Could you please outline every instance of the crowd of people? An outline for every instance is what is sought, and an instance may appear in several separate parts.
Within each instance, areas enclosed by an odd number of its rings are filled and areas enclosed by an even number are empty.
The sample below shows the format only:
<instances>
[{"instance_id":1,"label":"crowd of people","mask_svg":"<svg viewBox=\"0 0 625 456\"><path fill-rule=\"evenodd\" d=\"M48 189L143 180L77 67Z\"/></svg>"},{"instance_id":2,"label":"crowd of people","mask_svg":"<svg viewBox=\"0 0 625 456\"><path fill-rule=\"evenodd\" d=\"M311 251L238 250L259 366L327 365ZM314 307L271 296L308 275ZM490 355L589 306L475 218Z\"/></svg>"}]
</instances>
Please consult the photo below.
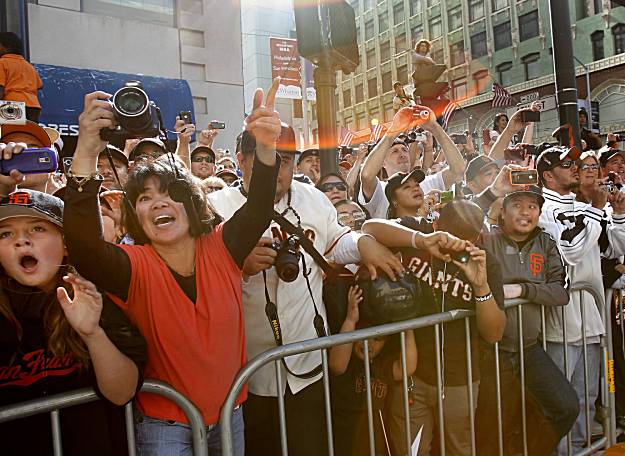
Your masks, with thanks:
<instances>
[{"instance_id":1,"label":"crowd of people","mask_svg":"<svg viewBox=\"0 0 625 456\"><path fill-rule=\"evenodd\" d=\"M322 175L319 148L298 149L294 130L274 111L279 78L266 93L258 89L235 146L235 157L212 146L218 131L176 119L177 146L169 150L162 138L132 138L119 148L102 139L102 131L116 127L119 121L105 92L86 93L76 151L52 173L24 174L17 168L0 177L0 407L91 386L102 400L61 411L64 454L126 454L123 404L134 401L137 450L144 455L192 454L191 428L183 410L163 397L139 392L144 379L162 380L191 400L203 415L210 455L221 455L219 415L233 379L249 359L276 346L459 308L474 311L467 339L464 319L405 333L405 366L401 363L399 335L332 347L328 355L335 455L369 454L365 360L369 361L376 455L406 455L406 444L421 430L420 456L435 455L441 440L448 455L471 455L470 415L475 416L477 455L498 454L497 419L502 420L504 455L523 454L521 395L526 398L528 455L567 455L566 435L571 431L573 452L583 449L587 443L586 414L593 423L599 398L604 318L612 319L616 381L616 416L625 426L625 366L618 301L605 302L604 289L625 287L625 153L613 134L603 140L582 123L583 147L533 144L533 124L522 120L524 112L540 110L538 105L495 117L493 130L480 141L468 132L458 142L442 128L434 112L405 94L398 83L396 114L380 141L337 149L338 171ZM279 387L273 363L258 370L238 397L232 414L235 455L264 455L281 453L279 403L285 403L288 453L316 456L328 453L321 352L312 352L285 358L280 365L285 381ZM38 415L0 424L3 454L51 454L49 417ZM11 160L33 148L49 148L63 156L61 135L28 119L23 125L0 125L0 162ZM21 54L13 39L0 35L0 61ZM505 309L505 299L524 298L521 335L516 308ZM403 368L409 375L409 417L404 412ZM332 272L341 265L348 284L342 294ZM438 409L438 381L443 385L442 418ZM13 93L5 80L0 86L5 98ZM495 366L495 342L499 343L499 376ZM501 418L497 409L497 390L501 390ZM411 436L405 436L405 419L410 420ZM426 43L419 43L420 54L427 55ZM441 417L445 436L437 436ZM593 292L570 290L590 286ZM545 306L544 331L540 307Z\"/></svg>"}]
</instances>

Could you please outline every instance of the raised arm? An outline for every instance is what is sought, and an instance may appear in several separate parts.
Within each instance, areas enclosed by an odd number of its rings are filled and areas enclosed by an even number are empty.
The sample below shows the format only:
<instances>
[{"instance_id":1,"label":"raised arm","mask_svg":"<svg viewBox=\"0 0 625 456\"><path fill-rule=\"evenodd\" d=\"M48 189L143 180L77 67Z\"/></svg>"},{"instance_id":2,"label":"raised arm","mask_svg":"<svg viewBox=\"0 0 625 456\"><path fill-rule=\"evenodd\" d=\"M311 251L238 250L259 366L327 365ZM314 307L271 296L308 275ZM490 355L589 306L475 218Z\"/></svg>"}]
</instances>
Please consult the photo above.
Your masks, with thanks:
<instances>
[{"instance_id":1,"label":"raised arm","mask_svg":"<svg viewBox=\"0 0 625 456\"><path fill-rule=\"evenodd\" d=\"M195 132L195 125L191 124L185 124L177 115L174 129L178 134L176 151L176 155L179 157L189 170L191 169L190 154L190 145L192 136Z\"/></svg>"},{"instance_id":2,"label":"raised arm","mask_svg":"<svg viewBox=\"0 0 625 456\"><path fill-rule=\"evenodd\" d=\"M504 153L514 135L523 129L527 128L532 122L523 122L522 118L523 112L532 111L540 111L540 105L536 103L530 108L521 109L515 112L510 119L504 130L498 137L494 144L491 147L489 155L493 160L504 160ZM529 140L533 137L533 128L528 135ZM531 141L525 141L525 134L523 142L531 143Z\"/></svg>"}]
</instances>

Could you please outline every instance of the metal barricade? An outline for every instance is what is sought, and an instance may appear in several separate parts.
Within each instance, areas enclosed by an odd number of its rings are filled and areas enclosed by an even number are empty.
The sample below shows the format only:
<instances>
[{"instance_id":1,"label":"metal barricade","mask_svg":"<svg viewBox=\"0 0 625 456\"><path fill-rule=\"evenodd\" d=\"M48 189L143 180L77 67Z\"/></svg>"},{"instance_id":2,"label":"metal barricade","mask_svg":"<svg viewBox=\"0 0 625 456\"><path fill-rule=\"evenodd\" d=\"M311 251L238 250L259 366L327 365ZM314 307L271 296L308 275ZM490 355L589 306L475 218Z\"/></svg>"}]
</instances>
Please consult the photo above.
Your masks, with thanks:
<instances>
[{"instance_id":1,"label":"metal barricade","mask_svg":"<svg viewBox=\"0 0 625 456\"><path fill-rule=\"evenodd\" d=\"M0 407L0 423L27 417L43 413L50 413L52 430L53 452L55 456L62 456L62 441L60 421L61 409L100 400L92 388L84 388L73 391L49 396L3 407ZM160 395L172 401L181 408L189 420L192 432L193 452L194 456L206 456L207 450L206 431L202 415L192 402L164 382L155 380L146 380L141 388L141 392ZM135 456L136 452L134 429L134 415L132 402L125 405L125 412L128 450L129 456Z\"/></svg>"},{"instance_id":2,"label":"metal barricade","mask_svg":"<svg viewBox=\"0 0 625 456\"><path fill-rule=\"evenodd\" d=\"M436 363L438 400L436 406L439 418L438 427L440 454L445 456L445 429L443 407L444 386L441 376L441 330L446 323L457 320L465 320L466 351L467 361L468 410L474 410L473 379L470 340L470 319L476 315L472 310L455 310L396 323L362 329L352 332L298 342L274 348L258 355L242 368L232 385L221 412L220 423L223 455L233 455L232 428L232 411L241 389L260 368L271 362L275 364L278 391L282 391L284 382L281 366L281 359L294 355L321 350L324 388L324 402L328 440L328 455L334 455L327 350L332 347L364 340L364 364L366 387L366 404L369 447L373 456L375 447L375 438L373 428L373 411L371 393L371 377L367 339L399 333L400 337L403 393L406 441L406 454L411 455L411 434L409 412L408 381L406 369L406 358L405 331L434 326L435 332ZM590 286L584 285L575 288L571 293L590 293L596 301L606 328L606 336L601 336L601 348L604 353L601 365L601 396L604 409L601 415L603 419L604 436L591 442L591 418L586 412L586 447L573 456L587 455L616 443L616 432L614 410L614 390L609 367L612 359L610 317L606 318L605 306L600 297ZM506 300L506 309L516 308L518 318L520 382L523 453L528 455L528 439L536 436L528 436L526 422L525 367L523 339L523 306L531 303L523 299ZM499 344L494 344L497 418L497 438L498 454L503 456L505 438L503 434L500 371ZM584 377L584 405L587 412L589 406L588 377L597 373L588 373L585 330L586 319L585 304L583 296L580 300L582 320ZM286 420L283 397L278 395L280 434L283 455L288 454L287 445ZM471 434L471 454L476 455L475 422L474 413L469 413L468 417ZM544 336L546 327L545 308L541 305L541 329ZM568 356L566 325L564 325L564 358ZM562 306L562 319L566 321L566 306ZM568 454L572 455L570 435L568 439ZM543 349L546 349L546 340L543 336Z\"/></svg>"}]
</instances>

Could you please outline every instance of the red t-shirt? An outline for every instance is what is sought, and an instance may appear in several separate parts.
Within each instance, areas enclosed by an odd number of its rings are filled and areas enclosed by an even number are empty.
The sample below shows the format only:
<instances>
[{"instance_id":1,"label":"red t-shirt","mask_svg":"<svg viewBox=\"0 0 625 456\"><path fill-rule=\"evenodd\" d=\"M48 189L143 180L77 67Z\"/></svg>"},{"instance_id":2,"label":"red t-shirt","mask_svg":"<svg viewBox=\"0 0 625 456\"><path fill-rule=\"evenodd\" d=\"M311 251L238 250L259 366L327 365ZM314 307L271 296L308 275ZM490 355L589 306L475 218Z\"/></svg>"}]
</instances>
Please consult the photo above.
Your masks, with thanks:
<instances>
[{"instance_id":1,"label":"red t-shirt","mask_svg":"<svg viewBox=\"0 0 625 456\"><path fill-rule=\"evenodd\" d=\"M183 292L166 264L151 246L121 245L130 258L132 272L127 302L112 297L139 329L147 342L148 360L144 374L145 378L162 380L192 401L201 411L207 425L218 423L220 410L235 376L246 361L241 283L241 272L223 243L223 223L211 233L196 239L196 274L197 296L195 305ZM168 399L153 394L139 393L137 402L140 409L146 416L188 423L185 413ZM247 392L244 388L237 400L237 404L244 402Z\"/></svg>"}]
</instances>

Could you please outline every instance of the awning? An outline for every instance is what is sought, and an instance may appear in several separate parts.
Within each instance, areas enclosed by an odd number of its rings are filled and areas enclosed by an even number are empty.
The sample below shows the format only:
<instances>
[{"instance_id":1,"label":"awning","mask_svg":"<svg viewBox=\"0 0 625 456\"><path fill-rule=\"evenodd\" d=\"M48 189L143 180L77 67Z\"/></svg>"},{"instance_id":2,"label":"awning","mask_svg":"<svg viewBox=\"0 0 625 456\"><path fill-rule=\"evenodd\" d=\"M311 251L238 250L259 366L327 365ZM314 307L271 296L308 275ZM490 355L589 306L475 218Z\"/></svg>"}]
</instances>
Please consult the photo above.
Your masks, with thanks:
<instances>
[{"instance_id":1,"label":"awning","mask_svg":"<svg viewBox=\"0 0 625 456\"><path fill-rule=\"evenodd\" d=\"M149 97L161 110L166 128L173 130L176 116L182 111L189 111L193 113L193 102L190 88L186 80L122 73L39 64L34 64L43 82L43 87L39 94L39 99L42 106L42 112L39 120L40 124L54 128L60 131L61 135L69 137L78 135L78 117L83 109L85 94L98 90L104 91L112 94L129 81L140 81ZM169 136L174 139L174 134Z\"/></svg>"}]
</instances>

